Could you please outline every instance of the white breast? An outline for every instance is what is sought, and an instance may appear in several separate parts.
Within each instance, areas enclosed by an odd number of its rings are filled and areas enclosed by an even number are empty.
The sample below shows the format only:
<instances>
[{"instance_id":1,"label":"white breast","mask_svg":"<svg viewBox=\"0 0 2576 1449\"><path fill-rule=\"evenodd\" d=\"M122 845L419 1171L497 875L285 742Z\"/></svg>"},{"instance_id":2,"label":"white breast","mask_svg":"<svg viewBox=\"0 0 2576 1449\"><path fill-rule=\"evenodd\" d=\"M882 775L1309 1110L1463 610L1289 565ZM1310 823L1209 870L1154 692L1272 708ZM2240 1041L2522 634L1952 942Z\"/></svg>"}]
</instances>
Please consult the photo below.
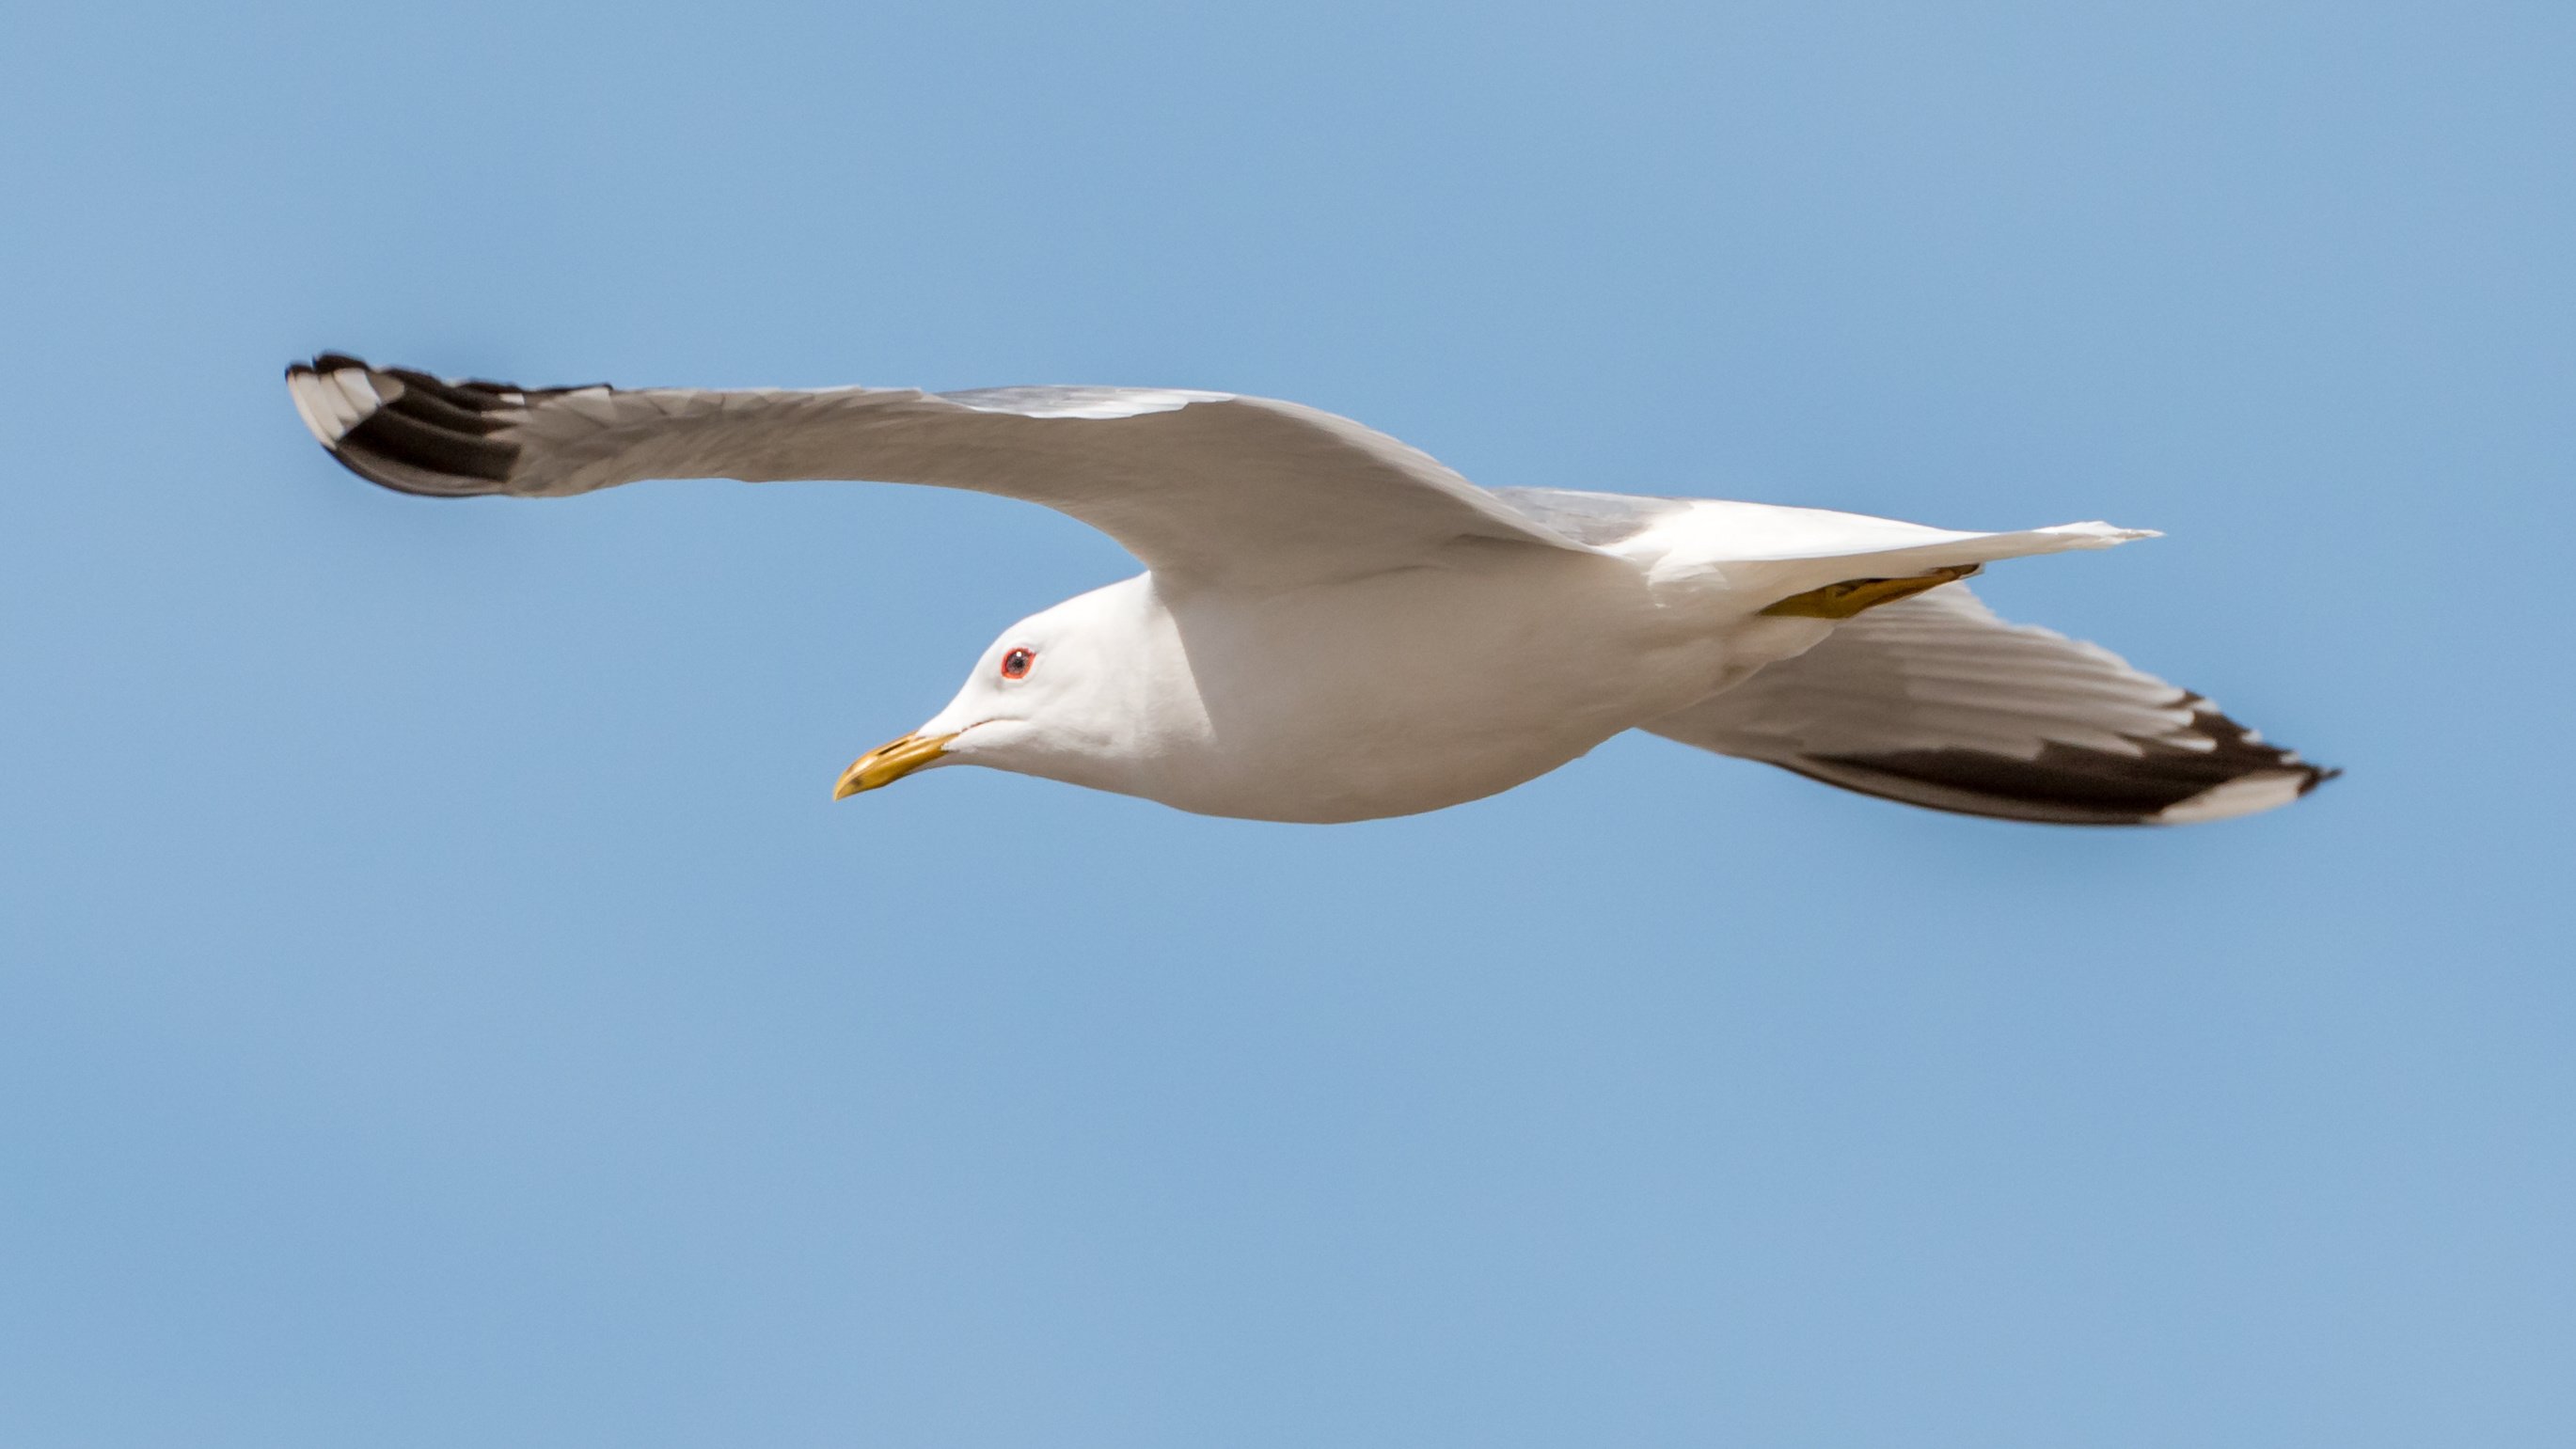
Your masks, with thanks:
<instances>
[{"instance_id":1,"label":"white breast","mask_svg":"<svg viewBox=\"0 0 2576 1449\"><path fill-rule=\"evenodd\" d=\"M1523 549L1472 550L1453 567L1417 569L1271 595L1201 594L1168 601L1173 629L1195 697L1199 722L1114 787L1200 813L1307 822L1365 819L1436 809L1501 791L1564 764L1613 735L1705 695L1724 670L1724 645L1704 627L1684 628L1651 598L1642 572L1624 561Z\"/></svg>"}]
</instances>

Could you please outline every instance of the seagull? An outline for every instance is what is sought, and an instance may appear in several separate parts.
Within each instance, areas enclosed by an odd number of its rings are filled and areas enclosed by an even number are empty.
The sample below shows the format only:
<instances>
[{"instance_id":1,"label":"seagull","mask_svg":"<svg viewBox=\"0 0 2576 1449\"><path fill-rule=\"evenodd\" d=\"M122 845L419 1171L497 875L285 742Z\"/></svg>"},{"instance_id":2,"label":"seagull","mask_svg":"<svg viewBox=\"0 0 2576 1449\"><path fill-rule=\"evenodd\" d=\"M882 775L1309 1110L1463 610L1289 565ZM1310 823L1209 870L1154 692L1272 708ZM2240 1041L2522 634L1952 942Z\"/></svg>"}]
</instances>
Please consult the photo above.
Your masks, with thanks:
<instances>
[{"instance_id":1,"label":"seagull","mask_svg":"<svg viewBox=\"0 0 2576 1449\"><path fill-rule=\"evenodd\" d=\"M2180 824L2249 815L2291 802L2333 775L2232 721L2206 699L2137 670L2101 647L1998 618L1961 582L1988 563L2155 536L2094 521L2012 532L1963 532L1816 508L1532 487L1481 489L1417 449L1346 418L1291 402L1205 391L1060 385L960 391L529 387L437 376L327 352L286 369L291 398L311 433L348 469L388 489L434 497L559 498L651 478L879 480L964 489L1043 503L1107 533L1146 570L1016 622L982 653L955 699L912 733L863 754L837 779L837 800L937 767L967 763L1145 798L1197 814L1316 824L1401 816L1478 800L1547 773L1630 729L1784 768L1837 787L1937 810L2051 824Z\"/></svg>"}]
</instances>

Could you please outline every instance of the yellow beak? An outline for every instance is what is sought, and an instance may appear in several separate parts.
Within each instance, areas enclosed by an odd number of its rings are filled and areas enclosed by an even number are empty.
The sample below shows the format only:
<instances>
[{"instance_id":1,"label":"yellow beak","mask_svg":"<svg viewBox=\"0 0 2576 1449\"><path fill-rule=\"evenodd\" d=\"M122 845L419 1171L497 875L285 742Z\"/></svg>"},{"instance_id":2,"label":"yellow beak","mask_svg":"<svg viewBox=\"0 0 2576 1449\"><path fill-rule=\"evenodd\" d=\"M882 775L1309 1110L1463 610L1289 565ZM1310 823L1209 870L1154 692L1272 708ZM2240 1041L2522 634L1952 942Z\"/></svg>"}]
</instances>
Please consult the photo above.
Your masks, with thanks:
<instances>
[{"instance_id":1,"label":"yellow beak","mask_svg":"<svg viewBox=\"0 0 2576 1449\"><path fill-rule=\"evenodd\" d=\"M834 794L836 801L864 791L880 788L922 768L941 756L947 744L957 737L956 732L935 736L909 735L867 753L854 762L839 779Z\"/></svg>"}]
</instances>

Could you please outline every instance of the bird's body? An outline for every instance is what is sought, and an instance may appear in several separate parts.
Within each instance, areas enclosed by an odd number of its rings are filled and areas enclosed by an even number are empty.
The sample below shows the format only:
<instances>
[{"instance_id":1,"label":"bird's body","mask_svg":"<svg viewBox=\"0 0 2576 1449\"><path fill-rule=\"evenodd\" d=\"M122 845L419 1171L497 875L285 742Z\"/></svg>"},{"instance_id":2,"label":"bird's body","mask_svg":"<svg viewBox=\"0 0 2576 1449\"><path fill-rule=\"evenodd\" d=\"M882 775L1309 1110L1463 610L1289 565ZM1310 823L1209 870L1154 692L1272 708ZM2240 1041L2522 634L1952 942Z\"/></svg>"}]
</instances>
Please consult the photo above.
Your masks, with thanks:
<instances>
[{"instance_id":1,"label":"bird's body","mask_svg":"<svg viewBox=\"0 0 2576 1449\"><path fill-rule=\"evenodd\" d=\"M1136 685L1139 697L1119 717L1135 733L1025 772L1150 798L1195 813L1286 821L1341 822L1437 809L1504 790L1573 760L1611 736L1704 695L1731 651L1718 629L1686 630L1654 606L1638 572L1603 559L1469 547L1454 561L1258 595L1206 589L1165 590L1143 575L1059 606L1087 617L1119 617L1122 636L1142 644L1112 672ZM1054 610L1021 632L1042 636ZM1062 648L1039 651L1053 665Z\"/></svg>"},{"instance_id":2,"label":"bird's body","mask_svg":"<svg viewBox=\"0 0 2576 1449\"><path fill-rule=\"evenodd\" d=\"M2247 813L2291 800L2325 775L2094 646L1995 620L1956 581L1990 561L2144 537L2096 523L2012 533L1965 533L1809 508L1525 489L1486 493L1397 441L1314 409L1219 394L1129 389L1009 389L945 396L851 388L821 393L555 390L458 383L328 355L288 372L307 426L352 469L403 492L559 496L650 476L873 477L967 487L1047 502L1120 537L1150 569L1026 619L995 641L952 704L918 730L852 765L839 793L871 788L933 764L976 763L1147 798L1200 814L1331 823L1435 810L1511 788L1638 728L1920 805L2067 824L2172 822Z\"/></svg>"}]
</instances>

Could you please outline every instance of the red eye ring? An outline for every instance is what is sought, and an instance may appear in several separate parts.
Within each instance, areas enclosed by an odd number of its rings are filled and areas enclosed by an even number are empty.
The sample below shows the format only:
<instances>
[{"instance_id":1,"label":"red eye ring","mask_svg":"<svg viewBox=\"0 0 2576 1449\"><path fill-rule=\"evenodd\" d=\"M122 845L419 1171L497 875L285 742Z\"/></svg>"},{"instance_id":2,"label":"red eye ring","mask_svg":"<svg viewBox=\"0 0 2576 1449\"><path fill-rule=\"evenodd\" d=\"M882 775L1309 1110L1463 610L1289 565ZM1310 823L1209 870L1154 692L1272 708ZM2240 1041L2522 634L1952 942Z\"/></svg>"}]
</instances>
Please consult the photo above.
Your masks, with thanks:
<instances>
[{"instance_id":1,"label":"red eye ring","mask_svg":"<svg viewBox=\"0 0 2576 1449\"><path fill-rule=\"evenodd\" d=\"M1003 678L1015 680L1025 678L1034 662L1034 651L1023 647L1012 649L1005 654L999 668Z\"/></svg>"}]
</instances>

